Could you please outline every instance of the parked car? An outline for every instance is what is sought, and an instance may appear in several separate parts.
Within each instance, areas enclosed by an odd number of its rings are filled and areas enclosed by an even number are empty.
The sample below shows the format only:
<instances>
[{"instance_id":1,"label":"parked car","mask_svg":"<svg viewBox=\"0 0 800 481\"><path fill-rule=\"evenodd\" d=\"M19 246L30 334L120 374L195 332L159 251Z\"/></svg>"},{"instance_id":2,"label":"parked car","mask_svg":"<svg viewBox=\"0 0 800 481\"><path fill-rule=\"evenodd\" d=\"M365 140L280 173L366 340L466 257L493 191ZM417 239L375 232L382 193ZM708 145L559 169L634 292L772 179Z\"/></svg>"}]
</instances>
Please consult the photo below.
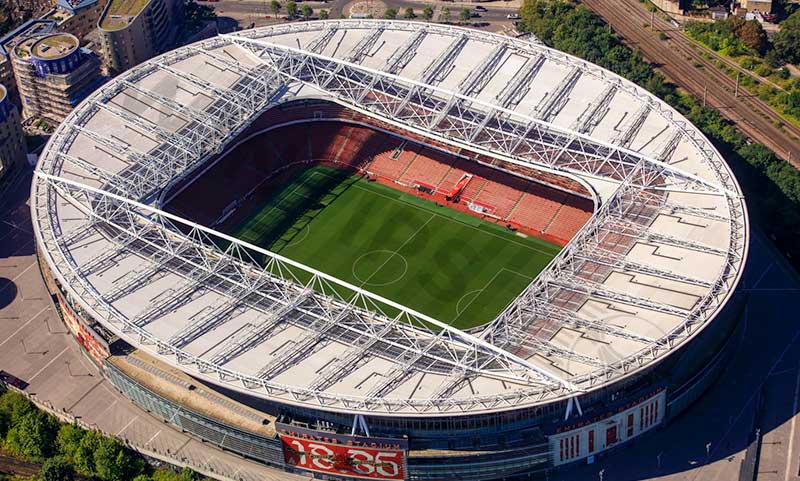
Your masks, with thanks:
<instances>
[{"instance_id":1,"label":"parked car","mask_svg":"<svg viewBox=\"0 0 800 481\"><path fill-rule=\"evenodd\" d=\"M474 9L479 12L486 12L488 11L485 7L481 6L476 6Z\"/></svg>"}]
</instances>

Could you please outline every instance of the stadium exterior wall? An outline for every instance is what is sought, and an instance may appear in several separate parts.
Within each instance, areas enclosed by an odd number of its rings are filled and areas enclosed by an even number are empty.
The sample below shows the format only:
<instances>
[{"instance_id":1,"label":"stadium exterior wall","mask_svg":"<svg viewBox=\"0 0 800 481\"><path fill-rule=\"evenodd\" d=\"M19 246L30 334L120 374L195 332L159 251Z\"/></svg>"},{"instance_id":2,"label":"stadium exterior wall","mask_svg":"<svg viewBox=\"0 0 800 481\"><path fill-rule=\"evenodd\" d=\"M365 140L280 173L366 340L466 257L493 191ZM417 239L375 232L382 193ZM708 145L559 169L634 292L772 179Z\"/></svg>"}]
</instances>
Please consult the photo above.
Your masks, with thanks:
<instances>
[{"instance_id":1,"label":"stadium exterior wall","mask_svg":"<svg viewBox=\"0 0 800 481\"><path fill-rule=\"evenodd\" d=\"M373 436L408 437L410 450L416 452L408 457L407 480L488 480L512 477L516 479L535 478L552 469L561 469L575 462L585 461L585 456L561 464L548 439L568 425L575 425L575 419L564 422L565 402L556 402L538 407L489 415L453 416L447 418L413 417L367 417L367 421ZM746 300L746 293L737 291L710 327L664 362L622 383L613 384L582 398L584 419L636 404L645 392L664 391L665 410L648 433L658 431L692 405L719 376L741 340L742 324L738 322ZM283 470L303 472L284 463L280 437L268 437L243 430L195 412L168 399L140 384L106 360L99 363L103 374L127 398L153 415L202 440L242 456ZM352 416L267 402L219 387L208 386L227 396L257 409L297 421L326 420L343 428L352 423ZM68 314L88 326L97 325L51 274L47 264L40 259L42 274L52 295L64 301L61 305L71 310ZM622 439L611 447L598 450L597 454L624 447L629 439ZM326 476L322 479L353 479ZM90 335L99 336L96 332L89 330Z\"/></svg>"},{"instance_id":2,"label":"stadium exterior wall","mask_svg":"<svg viewBox=\"0 0 800 481\"><path fill-rule=\"evenodd\" d=\"M587 456L569 455L564 459L562 442L560 460L552 441L563 434L598 426L606 412L615 419L628 415L628 411L643 409L643 402L661 407L646 430L630 430L635 435L614 432L614 439L608 446L602 445L596 452L619 448L640 434L654 432L688 408L714 381L735 349L741 330L736 328L742 306L747 299L742 292L734 293L728 290L710 319L668 355L640 369L633 369L614 382L603 384L580 396L581 416L574 416L574 401L562 400L539 404L525 409L503 406L491 413L435 415L423 413L406 416L365 416L373 435L392 437L407 436L411 445L406 479L495 479L533 475L557 464L565 465L582 460ZM290 421L327 420L347 432L353 423L353 413L292 405L272 400L259 399L243 392L232 393L220 390L266 412L277 413ZM157 394L106 367L106 374L119 389L134 401L169 422L178 410L188 411L174 404L160 404L164 399ZM249 439L250 433L231 431L210 419L198 419L186 416L209 430L191 427L188 421L183 429L211 442L229 435L234 439ZM64 284L64 278L56 267L52 275L47 271L44 275L55 279L51 291L62 296L68 306L80 316L87 316L87 310L81 308L85 301L72 296L73 287ZM284 457L276 463L266 455L255 455L244 448L228 445L222 447L289 470ZM44 244L39 244L42 267L46 272L50 265L57 266ZM281 445L279 438L271 438L265 446ZM88 326L102 320L88 318L83 320ZM741 278L742 268L738 268L734 285ZM37 243L44 243L41 233L37 232ZM746 244L741 259L747 258ZM745 210L743 223L746 229L747 221Z\"/></svg>"}]
</instances>

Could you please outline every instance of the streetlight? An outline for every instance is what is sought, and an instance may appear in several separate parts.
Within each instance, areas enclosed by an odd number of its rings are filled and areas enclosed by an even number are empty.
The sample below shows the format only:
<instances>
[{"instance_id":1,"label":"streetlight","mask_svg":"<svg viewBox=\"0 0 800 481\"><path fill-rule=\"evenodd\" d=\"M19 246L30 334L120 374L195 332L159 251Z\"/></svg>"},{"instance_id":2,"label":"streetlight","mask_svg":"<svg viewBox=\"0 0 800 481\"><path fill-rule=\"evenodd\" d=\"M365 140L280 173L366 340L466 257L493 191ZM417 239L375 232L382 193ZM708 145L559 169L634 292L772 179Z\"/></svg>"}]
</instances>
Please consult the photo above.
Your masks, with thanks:
<instances>
[{"instance_id":1,"label":"streetlight","mask_svg":"<svg viewBox=\"0 0 800 481\"><path fill-rule=\"evenodd\" d=\"M657 468L660 472L661 466L661 458L663 454L663 450L662 452L659 452L656 457L657 457Z\"/></svg>"},{"instance_id":2,"label":"streetlight","mask_svg":"<svg viewBox=\"0 0 800 481\"><path fill-rule=\"evenodd\" d=\"M599 480L599 481L603 481L604 475L604 469L602 469L598 472Z\"/></svg>"}]
</instances>

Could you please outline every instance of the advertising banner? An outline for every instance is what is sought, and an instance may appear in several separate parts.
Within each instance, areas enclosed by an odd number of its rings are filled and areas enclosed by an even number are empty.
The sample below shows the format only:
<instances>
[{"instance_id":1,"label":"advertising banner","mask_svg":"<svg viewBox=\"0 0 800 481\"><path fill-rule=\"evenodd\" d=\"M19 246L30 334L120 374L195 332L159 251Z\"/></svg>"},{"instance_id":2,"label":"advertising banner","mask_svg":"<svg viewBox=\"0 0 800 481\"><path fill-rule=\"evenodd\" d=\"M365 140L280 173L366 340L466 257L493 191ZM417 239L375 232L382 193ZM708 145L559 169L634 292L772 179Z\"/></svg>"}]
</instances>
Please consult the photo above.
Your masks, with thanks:
<instances>
[{"instance_id":1,"label":"advertising banner","mask_svg":"<svg viewBox=\"0 0 800 481\"><path fill-rule=\"evenodd\" d=\"M369 438L357 436L349 436L310 430L279 424L277 428L282 442L285 463L290 466L318 472L363 479L394 480L404 480L406 476L405 457L407 446L406 439Z\"/></svg>"}]
</instances>

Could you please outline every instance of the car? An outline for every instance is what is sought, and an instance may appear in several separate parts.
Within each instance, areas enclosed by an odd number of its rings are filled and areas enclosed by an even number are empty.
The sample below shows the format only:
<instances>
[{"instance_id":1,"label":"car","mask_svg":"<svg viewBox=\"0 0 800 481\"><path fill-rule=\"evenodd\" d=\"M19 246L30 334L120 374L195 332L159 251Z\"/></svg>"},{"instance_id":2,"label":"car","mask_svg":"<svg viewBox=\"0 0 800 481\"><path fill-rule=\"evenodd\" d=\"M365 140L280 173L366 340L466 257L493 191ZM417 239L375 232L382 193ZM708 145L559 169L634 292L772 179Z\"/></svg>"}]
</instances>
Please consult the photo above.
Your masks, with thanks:
<instances>
[{"instance_id":1,"label":"car","mask_svg":"<svg viewBox=\"0 0 800 481\"><path fill-rule=\"evenodd\" d=\"M486 12L488 11L485 7L481 6L476 6L474 9L479 12Z\"/></svg>"},{"instance_id":2,"label":"car","mask_svg":"<svg viewBox=\"0 0 800 481\"><path fill-rule=\"evenodd\" d=\"M478 12L474 12L474 11L470 13L470 17L472 18L476 18L480 17L480 14Z\"/></svg>"},{"instance_id":3,"label":"car","mask_svg":"<svg viewBox=\"0 0 800 481\"><path fill-rule=\"evenodd\" d=\"M505 17L508 19L518 19L520 18L519 14L513 13L514 14L509 14Z\"/></svg>"}]
</instances>

